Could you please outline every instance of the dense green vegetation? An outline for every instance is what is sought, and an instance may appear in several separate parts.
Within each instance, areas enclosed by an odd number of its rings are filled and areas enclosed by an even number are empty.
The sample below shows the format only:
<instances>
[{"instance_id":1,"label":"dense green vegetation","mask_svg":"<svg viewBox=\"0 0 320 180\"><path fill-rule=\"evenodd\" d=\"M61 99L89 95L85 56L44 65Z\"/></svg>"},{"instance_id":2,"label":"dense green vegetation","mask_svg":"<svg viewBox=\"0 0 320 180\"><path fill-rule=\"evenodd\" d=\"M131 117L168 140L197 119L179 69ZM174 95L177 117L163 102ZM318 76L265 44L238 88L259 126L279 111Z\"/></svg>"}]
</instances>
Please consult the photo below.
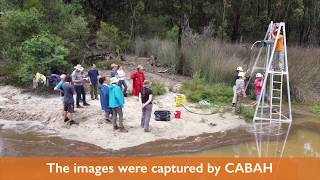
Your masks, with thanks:
<instances>
[{"instance_id":1,"label":"dense green vegetation","mask_svg":"<svg viewBox=\"0 0 320 180\"><path fill-rule=\"evenodd\" d=\"M312 81L320 78L319 70L320 64L319 58L320 52L319 48L311 48L320 45L320 1L316 0L189 0L160 0L156 1L146 0L19 0L0 0L0 76L5 76L8 83L22 85L29 85L33 74L39 72L45 74L62 71L68 72L75 63L88 64L92 61L87 58L94 56L96 52L134 53L141 56L157 56L160 64L169 68L171 72L192 76L196 74L201 78L212 84L228 84L232 82L233 71L236 66L241 65L246 69L250 67L256 51L250 51L248 43L262 38L270 21L286 21L288 43L291 47L288 52L291 78L292 93L297 101L320 101L319 93L320 84ZM294 48L293 45L301 45Z\"/></svg>"},{"instance_id":2,"label":"dense green vegetation","mask_svg":"<svg viewBox=\"0 0 320 180\"><path fill-rule=\"evenodd\" d=\"M184 93L189 101L197 103L203 100L205 100L211 103L212 104L219 105L223 105L230 104L231 101L233 96L232 87L222 84L208 84L205 80L197 78L192 79L194 80L187 81L183 84L182 88L182 92Z\"/></svg>"}]
</instances>

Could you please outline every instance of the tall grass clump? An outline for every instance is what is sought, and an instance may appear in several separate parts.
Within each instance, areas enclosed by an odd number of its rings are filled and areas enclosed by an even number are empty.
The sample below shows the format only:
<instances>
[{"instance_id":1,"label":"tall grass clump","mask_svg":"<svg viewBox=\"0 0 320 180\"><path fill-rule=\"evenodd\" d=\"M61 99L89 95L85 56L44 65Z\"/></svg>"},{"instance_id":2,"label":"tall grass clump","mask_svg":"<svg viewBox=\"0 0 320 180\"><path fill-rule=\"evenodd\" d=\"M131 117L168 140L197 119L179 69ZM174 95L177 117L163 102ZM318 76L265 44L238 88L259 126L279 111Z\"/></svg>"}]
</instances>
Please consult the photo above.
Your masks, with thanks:
<instances>
[{"instance_id":1,"label":"tall grass clump","mask_svg":"<svg viewBox=\"0 0 320 180\"><path fill-rule=\"evenodd\" d=\"M152 80L152 90L154 95L157 96L164 95L166 92L166 88L164 83L158 80Z\"/></svg>"},{"instance_id":2,"label":"tall grass clump","mask_svg":"<svg viewBox=\"0 0 320 180\"><path fill-rule=\"evenodd\" d=\"M159 63L163 66L172 67L173 71L175 68L178 56L177 55L177 48L178 50L177 43L176 43L170 40L162 40L156 37L154 38L145 40L139 37L135 39L135 54L138 56L150 57L151 55L157 57Z\"/></svg>"},{"instance_id":3,"label":"tall grass clump","mask_svg":"<svg viewBox=\"0 0 320 180\"><path fill-rule=\"evenodd\" d=\"M204 79L194 78L193 80L187 81L183 83L182 89L182 93L184 93L189 101L197 103L203 100L205 100L211 103L220 105L224 105L230 103L232 99L233 94L232 89L231 87L224 84L208 84Z\"/></svg>"},{"instance_id":4,"label":"tall grass clump","mask_svg":"<svg viewBox=\"0 0 320 180\"><path fill-rule=\"evenodd\" d=\"M189 32L185 32L183 37L182 50L181 48L182 58L180 65L182 74L191 76L197 73L206 80L210 83L231 83L233 78L234 72L236 67L242 65L245 69L249 64L252 57L251 53L247 47L237 44L224 43L220 41L214 39L206 34L200 34Z\"/></svg>"},{"instance_id":5,"label":"tall grass clump","mask_svg":"<svg viewBox=\"0 0 320 180\"><path fill-rule=\"evenodd\" d=\"M320 102L320 61L320 48L310 48L292 47L288 49L288 60L290 79L291 93L295 99L300 102L316 102L314 103Z\"/></svg>"}]
</instances>

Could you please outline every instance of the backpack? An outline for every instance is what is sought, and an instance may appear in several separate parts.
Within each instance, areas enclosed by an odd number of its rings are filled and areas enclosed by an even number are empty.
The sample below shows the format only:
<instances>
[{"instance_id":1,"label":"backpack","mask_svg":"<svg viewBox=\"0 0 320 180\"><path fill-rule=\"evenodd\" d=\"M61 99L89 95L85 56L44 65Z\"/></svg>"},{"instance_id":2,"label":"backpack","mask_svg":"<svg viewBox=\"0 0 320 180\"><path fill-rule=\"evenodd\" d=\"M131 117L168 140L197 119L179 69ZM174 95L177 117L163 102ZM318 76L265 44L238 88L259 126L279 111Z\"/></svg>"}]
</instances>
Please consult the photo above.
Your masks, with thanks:
<instances>
[{"instance_id":1,"label":"backpack","mask_svg":"<svg viewBox=\"0 0 320 180\"><path fill-rule=\"evenodd\" d=\"M167 110L159 110L154 112L156 122L157 121L170 121L171 119L170 114L171 116L171 112Z\"/></svg>"}]
</instances>

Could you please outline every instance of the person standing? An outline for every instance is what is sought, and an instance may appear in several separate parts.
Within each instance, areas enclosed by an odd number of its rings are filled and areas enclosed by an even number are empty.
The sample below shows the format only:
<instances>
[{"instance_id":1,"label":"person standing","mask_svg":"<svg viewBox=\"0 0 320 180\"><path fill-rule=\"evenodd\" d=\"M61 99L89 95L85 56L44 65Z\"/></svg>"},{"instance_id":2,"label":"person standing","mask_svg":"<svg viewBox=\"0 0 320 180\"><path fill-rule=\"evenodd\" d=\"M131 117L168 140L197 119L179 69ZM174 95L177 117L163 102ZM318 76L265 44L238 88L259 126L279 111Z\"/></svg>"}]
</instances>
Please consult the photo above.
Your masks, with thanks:
<instances>
[{"instance_id":1,"label":"person standing","mask_svg":"<svg viewBox=\"0 0 320 180\"><path fill-rule=\"evenodd\" d=\"M143 89L139 94L139 99L141 104L142 110L141 125L142 129L143 127L145 132L150 132L149 125L151 117L153 104L152 102L153 100L153 93L151 87L151 82L147 80L145 80Z\"/></svg>"},{"instance_id":2,"label":"person standing","mask_svg":"<svg viewBox=\"0 0 320 180\"><path fill-rule=\"evenodd\" d=\"M90 92L91 98L92 100L97 99L98 101L98 80L99 72L96 68L96 65L94 64L92 64L91 68L88 72L88 74L90 85Z\"/></svg>"},{"instance_id":3,"label":"person standing","mask_svg":"<svg viewBox=\"0 0 320 180\"><path fill-rule=\"evenodd\" d=\"M236 100L237 100L236 85L236 80L239 79L239 75L238 77L239 72L243 72L243 68L240 66L239 65L236 69L234 77L233 86L233 93L232 106L235 107Z\"/></svg>"},{"instance_id":4,"label":"person standing","mask_svg":"<svg viewBox=\"0 0 320 180\"><path fill-rule=\"evenodd\" d=\"M117 68L119 66L113 63L111 65L111 79L113 77L117 77Z\"/></svg>"},{"instance_id":5,"label":"person standing","mask_svg":"<svg viewBox=\"0 0 320 180\"><path fill-rule=\"evenodd\" d=\"M127 89L127 85L125 80L126 76L126 74L122 67L123 66L118 65L117 72L118 77L119 81L118 86L119 84L119 86L122 90L123 93L126 98L127 96L127 92L126 94Z\"/></svg>"},{"instance_id":6,"label":"person standing","mask_svg":"<svg viewBox=\"0 0 320 180\"><path fill-rule=\"evenodd\" d=\"M121 89L118 85L118 80L116 77L112 77L111 79L110 77L109 96L109 105L112 110L112 117L113 129L115 130L120 129L120 132L129 132L124 128L123 121L123 113L122 109L124 106L125 102L123 93L122 93ZM117 123L117 118L119 115L119 127Z\"/></svg>"},{"instance_id":7,"label":"person standing","mask_svg":"<svg viewBox=\"0 0 320 180\"><path fill-rule=\"evenodd\" d=\"M282 72L284 69L284 60L285 56L284 51L284 39L282 31L276 26L275 27L273 33L271 33L273 40L277 41L276 42L276 46L275 50L274 55L275 56L273 62L272 61L272 66L273 70L277 69L277 65ZM280 30L278 38L276 37L278 32Z\"/></svg>"},{"instance_id":8,"label":"person standing","mask_svg":"<svg viewBox=\"0 0 320 180\"><path fill-rule=\"evenodd\" d=\"M78 108L82 108L82 106L80 106L80 99L82 94L83 101L83 105L85 106L89 106L90 105L86 102L86 98L85 96L86 94L85 89L83 83L84 83L83 76L81 73L83 71L83 67L79 64L73 68L75 68L75 69L71 75L74 86L76 93L76 107Z\"/></svg>"},{"instance_id":9,"label":"person standing","mask_svg":"<svg viewBox=\"0 0 320 180\"><path fill-rule=\"evenodd\" d=\"M106 77L102 77L99 79L100 87L99 85L100 95L100 101L102 110L105 112L105 117L106 121L111 122L110 117L111 113L111 109L109 105L109 88L108 81Z\"/></svg>"},{"instance_id":10,"label":"person standing","mask_svg":"<svg viewBox=\"0 0 320 180\"><path fill-rule=\"evenodd\" d=\"M71 76L69 74L67 77L66 75L64 86L64 107L65 117L64 122L66 122L70 124L70 125L74 124L78 124L72 119L72 115L74 111L74 100L73 95L75 91L74 86L71 84L72 80Z\"/></svg>"},{"instance_id":11,"label":"person standing","mask_svg":"<svg viewBox=\"0 0 320 180\"><path fill-rule=\"evenodd\" d=\"M246 98L245 85L245 73L243 72L239 72L238 76L240 77L236 80L236 90L237 98L235 106L235 112L239 114L240 114L241 110L241 106L242 100L245 96Z\"/></svg>"},{"instance_id":12,"label":"person standing","mask_svg":"<svg viewBox=\"0 0 320 180\"><path fill-rule=\"evenodd\" d=\"M130 76L133 81L133 95L138 97L143 87L144 79L145 81L145 76L142 70L143 70L143 67L140 65L138 65L137 70L130 75L132 76Z\"/></svg>"}]
</instances>

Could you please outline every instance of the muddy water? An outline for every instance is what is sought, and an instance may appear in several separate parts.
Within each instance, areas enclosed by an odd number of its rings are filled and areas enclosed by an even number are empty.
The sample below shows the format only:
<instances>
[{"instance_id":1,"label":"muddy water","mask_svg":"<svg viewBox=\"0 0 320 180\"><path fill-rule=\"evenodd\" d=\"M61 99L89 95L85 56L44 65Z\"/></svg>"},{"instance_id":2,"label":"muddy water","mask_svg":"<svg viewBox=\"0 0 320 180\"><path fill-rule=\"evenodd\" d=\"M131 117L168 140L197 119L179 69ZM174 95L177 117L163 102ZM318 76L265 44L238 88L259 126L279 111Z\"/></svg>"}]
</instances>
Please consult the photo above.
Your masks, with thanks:
<instances>
[{"instance_id":1,"label":"muddy water","mask_svg":"<svg viewBox=\"0 0 320 180\"><path fill-rule=\"evenodd\" d=\"M12 129L2 129L2 131L0 126L0 156L105 156L112 155L112 151L103 149L97 146L87 143L65 139L58 137L36 132L22 132ZM320 157L320 129L319 118L307 118L303 116L296 116L295 121L288 138L283 155L285 156L314 157ZM189 153L175 154L178 156L208 156L231 157L241 157L256 156L258 155L255 142L248 142L230 146L225 146L199 152L193 153ZM268 146L272 148L279 145L279 142L275 141L270 141ZM279 156L280 151L273 153L269 153L268 156ZM130 150L126 152L130 156ZM313 125L317 123L317 127Z\"/></svg>"}]
</instances>

